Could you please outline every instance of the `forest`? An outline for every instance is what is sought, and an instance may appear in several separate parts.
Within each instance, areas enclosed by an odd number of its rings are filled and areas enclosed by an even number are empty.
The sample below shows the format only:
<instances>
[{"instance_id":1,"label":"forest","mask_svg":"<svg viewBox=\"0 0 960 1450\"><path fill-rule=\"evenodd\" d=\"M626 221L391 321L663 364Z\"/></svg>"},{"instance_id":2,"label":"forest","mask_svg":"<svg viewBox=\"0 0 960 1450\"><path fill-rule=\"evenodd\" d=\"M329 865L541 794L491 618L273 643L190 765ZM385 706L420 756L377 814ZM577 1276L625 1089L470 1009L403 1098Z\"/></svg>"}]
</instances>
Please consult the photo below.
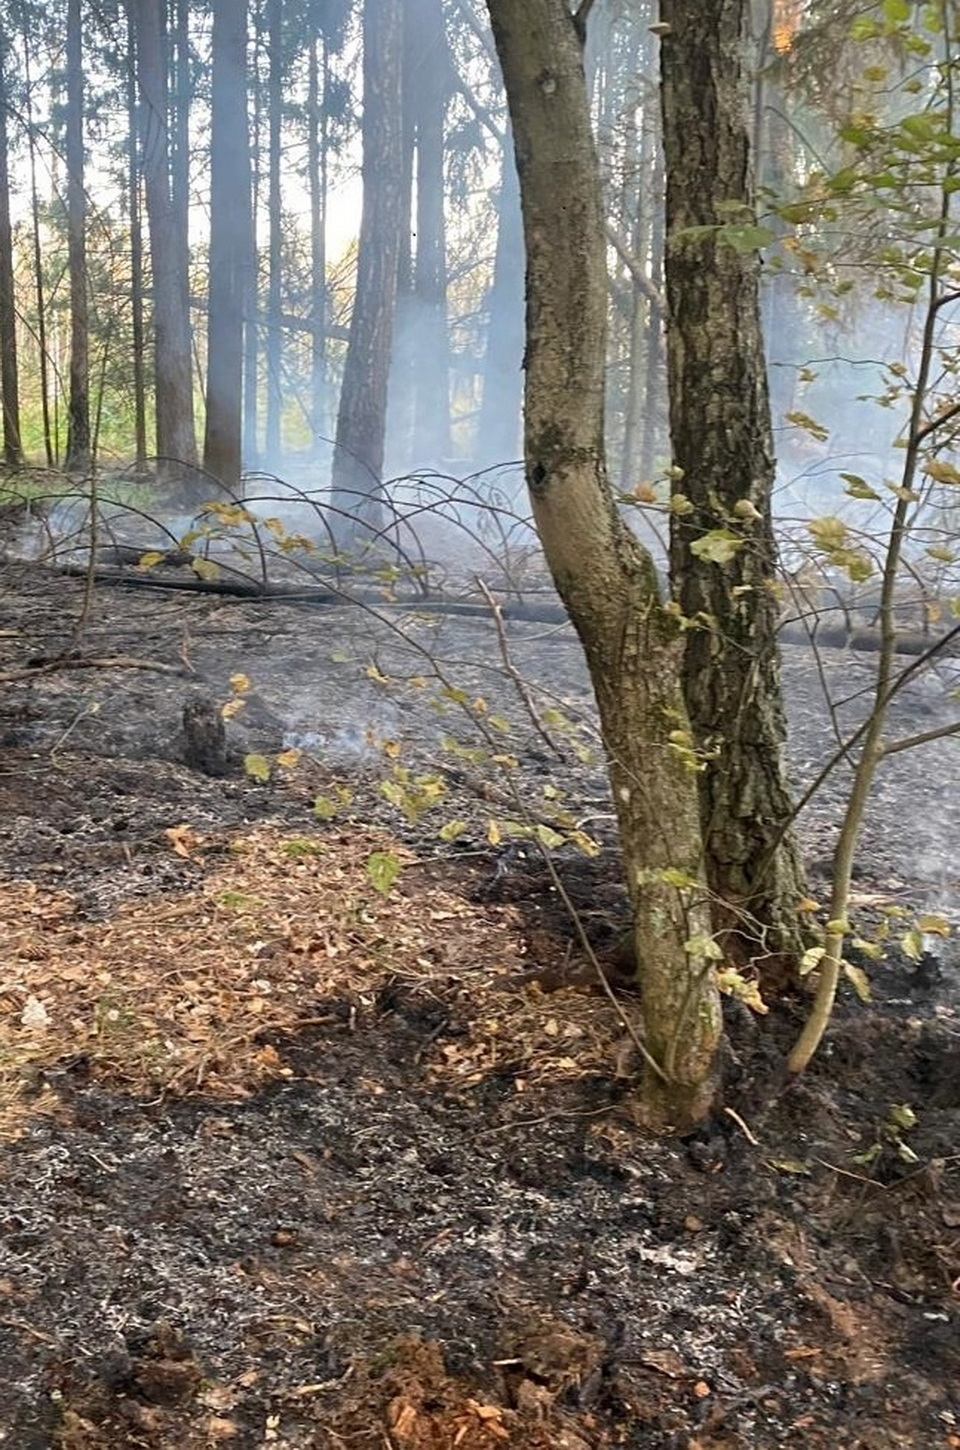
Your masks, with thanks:
<instances>
[{"instance_id":1,"label":"forest","mask_svg":"<svg viewBox=\"0 0 960 1450\"><path fill-rule=\"evenodd\" d=\"M28 1450L205 1450L212 1446L703 1450L960 1448L960 883L954 846L960 822L960 227L960 6L940 0L2 0L0 15L0 916L6 953L0 979L0 1441Z\"/></svg>"}]
</instances>

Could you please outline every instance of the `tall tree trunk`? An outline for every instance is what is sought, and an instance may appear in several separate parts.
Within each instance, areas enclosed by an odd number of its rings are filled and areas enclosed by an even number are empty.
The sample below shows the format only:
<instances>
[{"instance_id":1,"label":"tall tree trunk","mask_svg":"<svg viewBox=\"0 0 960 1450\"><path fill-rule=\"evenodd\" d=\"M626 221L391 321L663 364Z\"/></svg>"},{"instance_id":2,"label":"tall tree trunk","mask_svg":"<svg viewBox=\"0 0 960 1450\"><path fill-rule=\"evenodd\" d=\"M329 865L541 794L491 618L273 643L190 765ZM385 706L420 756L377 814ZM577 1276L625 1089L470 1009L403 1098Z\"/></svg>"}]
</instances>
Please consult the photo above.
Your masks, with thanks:
<instances>
[{"instance_id":1,"label":"tall tree trunk","mask_svg":"<svg viewBox=\"0 0 960 1450\"><path fill-rule=\"evenodd\" d=\"M86 249L86 195L84 173L83 115L84 107L84 80L82 50L82 21L80 0L67 0L67 77L66 138L68 259L70 297L70 356L66 468L70 471L87 472L91 463L91 446L89 380L89 318Z\"/></svg>"},{"instance_id":2,"label":"tall tree trunk","mask_svg":"<svg viewBox=\"0 0 960 1450\"><path fill-rule=\"evenodd\" d=\"M244 331L242 447L243 457L247 468L259 468L263 463L260 446L260 390L261 318L260 279L261 259L258 241L260 210L263 113L262 88L259 82L252 87L252 101L250 112L250 180L252 255L243 310L247 321ZM259 78L261 71L261 55L263 7L258 3L254 10L255 21L252 40L253 53L250 59L250 74Z\"/></svg>"},{"instance_id":3,"label":"tall tree trunk","mask_svg":"<svg viewBox=\"0 0 960 1450\"><path fill-rule=\"evenodd\" d=\"M395 472L412 469L416 464L413 449L413 429L415 380L418 363L415 324L414 265L416 126L417 99L410 84L421 48L421 37L415 23L415 13L410 3L404 3L402 16L401 147L399 234L396 292L389 378L385 451Z\"/></svg>"},{"instance_id":4,"label":"tall tree trunk","mask_svg":"<svg viewBox=\"0 0 960 1450\"><path fill-rule=\"evenodd\" d=\"M146 420L146 394L144 348L145 336L144 313L144 268L141 193L141 174L138 139L140 130L137 75L135 18L132 8L127 11L127 57L126 98L128 133L128 159L127 184L130 232L132 374L133 378L134 408L135 463L138 473L145 468L147 451Z\"/></svg>"},{"instance_id":5,"label":"tall tree trunk","mask_svg":"<svg viewBox=\"0 0 960 1450\"><path fill-rule=\"evenodd\" d=\"M668 364L673 460L680 473L674 491L689 501L689 512L674 512L671 546L672 585L685 617L696 625L685 633L684 691L696 741L706 759L699 780L708 879L715 899L714 925L726 955L739 963L751 962L772 987L791 970L801 943L797 909L804 893L799 853L789 827L792 809L783 766L784 725L777 646L776 552L771 513L772 445L758 302L759 256L723 227L753 225L754 213L743 68L746 0L661 0L663 121L667 180L665 273L669 313ZM711 563L711 535L723 555Z\"/></svg>"},{"instance_id":6,"label":"tall tree trunk","mask_svg":"<svg viewBox=\"0 0 960 1450\"><path fill-rule=\"evenodd\" d=\"M176 205L171 174L171 154L168 123L169 109L168 66L165 0L134 0L133 11L136 33L138 82L141 108L141 160L150 243L153 302L152 310L156 446L159 479L175 487L184 466L192 470L198 462L194 405L186 213Z\"/></svg>"},{"instance_id":7,"label":"tall tree trunk","mask_svg":"<svg viewBox=\"0 0 960 1450\"><path fill-rule=\"evenodd\" d=\"M328 69L327 43L323 35L311 39L308 60L308 180L310 203L311 278L311 422L314 455L319 455L324 437L328 432L327 330L328 304L326 264L327 153L328 149L326 111L323 101L327 93Z\"/></svg>"},{"instance_id":8,"label":"tall tree trunk","mask_svg":"<svg viewBox=\"0 0 960 1450\"><path fill-rule=\"evenodd\" d=\"M450 382L446 295L447 288L444 204L445 185L444 168L445 117L450 73L442 0L406 0L420 35L419 55L405 84L416 100L416 246L413 281L415 346L413 448L415 466L440 466L450 452Z\"/></svg>"},{"instance_id":9,"label":"tall tree trunk","mask_svg":"<svg viewBox=\"0 0 960 1450\"><path fill-rule=\"evenodd\" d=\"M37 180L37 158L36 133L32 113L32 94L29 35L24 31L24 70L31 206L31 236L32 258L34 270L39 374L45 457L48 468L53 468L57 461L57 451L53 434L50 391L50 362L47 333L47 311L44 287L43 258L40 225L40 204Z\"/></svg>"},{"instance_id":10,"label":"tall tree trunk","mask_svg":"<svg viewBox=\"0 0 960 1450\"><path fill-rule=\"evenodd\" d=\"M282 376L282 347L281 290L283 261L282 246L281 137L282 133L283 63L282 0L267 0L267 43L269 64L268 119L268 216L269 238L266 347L267 405L265 441L268 466L275 469L279 467L281 452Z\"/></svg>"},{"instance_id":11,"label":"tall tree trunk","mask_svg":"<svg viewBox=\"0 0 960 1450\"><path fill-rule=\"evenodd\" d=\"M583 645L598 704L634 917L647 1059L641 1107L652 1125L684 1126L708 1113L714 1098L714 1054L722 1030L713 963L709 907L702 878L696 775L685 735L677 625L661 605L653 561L632 536L619 515L606 474L604 434L607 292L603 205L582 60L582 38L564 0L487 0L514 126L527 259L525 463L535 520L555 582Z\"/></svg>"},{"instance_id":12,"label":"tall tree trunk","mask_svg":"<svg viewBox=\"0 0 960 1450\"><path fill-rule=\"evenodd\" d=\"M483 391L474 453L477 464L483 467L515 461L521 454L521 422L523 382L523 316L522 223L518 177L512 155L512 137L511 133L506 140L497 206L497 235L491 286L487 298L487 329L483 368Z\"/></svg>"},{"instance_id":13,"label":"tall tree trunk","mask_svg":"<svg viewBox=\"0 0 960 1450\"><path fill-rule=\"evenodd\" d=\"M204 469L228 489L239 490L242 472L242 404L244 304L252 258L250 171L247 103L247 6L235 0L214 0L211 124L211 164L206 421L204 445Z\"/></svg>"},{"instance_id":14,"label":"tall tree trunk","mask_svg":"<svg viewBox=\"0 0 960 1450\"><path fill-rule=\"evenodd\" d=\"M400 237L402 148L401 121L402 32L400 0L364 0L363 200L358 251L357 281L338 414L332 477L332 504L336 511L334 525L343 544L355 541L359 535L351 516L375 531L381 524L380 506L389 372L395 308Z\"/></svg>"},{"instance_id":15,"label":"tall tree trunk","mask_svg":"<svg viewBox=\"0 0 960 1450\"><path fill-rule=\"evenodd\" d=\"M7 114L9 104L6 73L7 43L4 35L0 40L0 400L2 404L3 448L4 461L8 466L18 467L24 460L20 428L19 381L12 229L11 225Z\"/></svg>"}]
</instances>

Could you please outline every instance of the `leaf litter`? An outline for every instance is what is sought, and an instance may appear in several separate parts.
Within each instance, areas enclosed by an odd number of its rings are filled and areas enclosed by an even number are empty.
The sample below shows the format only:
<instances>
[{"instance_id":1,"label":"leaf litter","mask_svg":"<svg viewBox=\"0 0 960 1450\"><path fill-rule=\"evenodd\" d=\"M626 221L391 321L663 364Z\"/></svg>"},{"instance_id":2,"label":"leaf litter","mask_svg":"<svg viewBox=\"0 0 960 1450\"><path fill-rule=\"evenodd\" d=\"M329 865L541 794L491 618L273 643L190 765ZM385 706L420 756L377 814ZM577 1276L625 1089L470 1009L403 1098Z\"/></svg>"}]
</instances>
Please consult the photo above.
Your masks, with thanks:
<instances>
[{"instance_id":1,"label":"leaf litter","mask_svg":"<svg viewBox=\"0 0 960 1450\"><path fill-rule=\"evenodd\" d=\"M822 1060L786 1092L777 1065L800 1006L774 1013L758 1028L745 1008L730 1004L729 1108L689 1141L648 1141L633 1122L635 996L619 991L614 1005L572 950L569 927L535 852L509 854L486 845L492 803L470 788L450 794L467 839L438 852L435 822L397 818L364 763L302 761L265 785L241 776L204 782L170 758L184 688L169 673L89 671L81 698L54 673L10 692L2 773L0 1029L0 1225L0 1444L23 1450L184 1450L328 1447L707 1450L884 1450L959 1446L960 1072L957 1065L955 992L903 963L870 968L875 998L865 1007L846 999ZM244 668L275 711L292 668L283 610L145 607L114 599L96 601L104 651L172 662L184 651L231 692L223 637L245 641ZM862 896L887 901L909 885L909 849L882 825L944 792L927 761L910 792L872 825ZM564 883L593 929L622 908L613 853L561 856ZM8 644L16 665L60 616L37 592L5 594L20 627ZM430 772L435 748L428 706L403 717L404 759ZM241 751L270 753L271 710L237 730ZM824 752L813 711L799 709L798 749L814 763ZM583 800L596 790L593 766L568 764L562 787ZM326 695L339 703L352 686L331 656ZM542 795L537 756L519 753L527 783ZM487 679L468 690L510 718ZM824 811L812 827L827 845L833 825ZM326 821L311 808L319 792L332 806ZM464 658L480 638L461 626Z\"/></svg>"}]
</instances>

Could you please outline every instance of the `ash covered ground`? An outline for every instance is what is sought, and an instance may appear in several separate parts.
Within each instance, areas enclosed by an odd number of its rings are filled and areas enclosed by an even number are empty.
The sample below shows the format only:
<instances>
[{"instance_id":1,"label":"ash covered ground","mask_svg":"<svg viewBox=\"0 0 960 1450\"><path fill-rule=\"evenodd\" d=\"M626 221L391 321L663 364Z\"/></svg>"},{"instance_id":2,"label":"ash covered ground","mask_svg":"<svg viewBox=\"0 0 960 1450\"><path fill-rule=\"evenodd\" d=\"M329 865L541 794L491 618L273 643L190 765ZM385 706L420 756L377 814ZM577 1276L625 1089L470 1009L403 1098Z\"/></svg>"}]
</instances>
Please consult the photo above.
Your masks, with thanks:
<instances>
[{"instance_id":1,"label":"ash covered ground","mask_svg":"<svg viewBox=\"0 0 960 1450\"><path fill-rule=\"evenodd\" d=\"M0 859L6 885L4 1168L0 1181L0 1442L25 1450L179 1446L642 1447L658 1450L762 1450L783 1445L864 1450L960 1445L960 1036L955 946L935 938L919 967L896 954L872 968L873 1001L844 999L824 1052L801 1082L785 1085L780 1066L804 1007L794 1000L760 1023L732 1009L727 1113L690 1142L650 1142L630 1114L636 1064L617 1011L570 959L570 926L535 852L489 845L490 824L527 812L547 826L571 819L603 848L593 860L566 846L556 856L562 881L601 949L622 927L623 902L589 692L576 643L562 626L507 625L510 670L490 621L352 606L316 608L99 587L83 617L83 583L9 564L2 579L3 698ZM890 904L957 915L960 742L950 737L892 756L882 769L857 869L857 906L870 926ZM838 700L840 734L861 719L871 657L788 646L784 660L795 781L806 784L837 746L822 680ZM183 705L244 698L228 727L228 774L211 778L184 765ZM899 692L891 730L899 737L937 730L955 709L950 663ZM822 882L839 821L841 774L810 803L801 824L815 885ZM400 881L381 902L362 866L378 850L402 860ZM242 758L301 750L262 783L243 773ZM519 765L492 771L477 718ZM410 780L439 781L439 797L410 805ZM408 770L407 810L383 790Z\"/></svg>"}]
</instances>

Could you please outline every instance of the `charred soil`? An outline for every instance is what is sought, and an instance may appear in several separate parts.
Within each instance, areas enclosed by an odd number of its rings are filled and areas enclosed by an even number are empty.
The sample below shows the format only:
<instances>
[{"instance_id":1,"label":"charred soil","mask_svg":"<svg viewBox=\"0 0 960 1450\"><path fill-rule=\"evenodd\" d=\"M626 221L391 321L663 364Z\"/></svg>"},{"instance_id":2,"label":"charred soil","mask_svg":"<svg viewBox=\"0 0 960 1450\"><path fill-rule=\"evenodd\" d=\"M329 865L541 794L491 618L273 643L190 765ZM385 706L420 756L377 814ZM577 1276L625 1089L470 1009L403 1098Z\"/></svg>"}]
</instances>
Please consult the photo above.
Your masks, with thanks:
<instances>
[{"instance_id":1,"label":"charred soil","mask_svg":"<svg viewBox=\"0 0 960 1450\"><path fill-rule=\"evenodd\" d=\"M633 1118L635 1001L627 984L610 999L581 958L555 881L530 843L510 837L511 820L590 835L600 854L556 848L558 877L603 956L623 925L623 900L590 701L576 647L563 631L517 627L509 632L509 669L491 624L344 608L314 610L103 589L84 608L82 584L10 566L3 577L0 861L5 949L0 988L0 1228L0 1444L15 1450L205 1450L211 1447L582 1450L618 1445L655 1450L922 1450L960 1446L960 995L950 941L917 965L896 954L871 968L873 1001L843 1000L825 1049L802 1081L786 1083L781 1065L804 1008L792 1000L760 1019L731 1003L725 1108L694 1139L650 1141ZM956 913L957 744L943 740L891 759L868 824L857 901L869 921L892 905ZM870 661L789 650L785 663L797 780L811 779L861 710ZM222 775L187 767L183 708L205 700L243 702L229 723ZM944 721L952 681L901 691L895 729L917 735ZM836 834L840 784L815 799L802 824L815 876ZM833 721L816 693L825 674L845 700ZM244 773L249 756L267 763L269 780Z\"/></svg>"}]
</instances>

